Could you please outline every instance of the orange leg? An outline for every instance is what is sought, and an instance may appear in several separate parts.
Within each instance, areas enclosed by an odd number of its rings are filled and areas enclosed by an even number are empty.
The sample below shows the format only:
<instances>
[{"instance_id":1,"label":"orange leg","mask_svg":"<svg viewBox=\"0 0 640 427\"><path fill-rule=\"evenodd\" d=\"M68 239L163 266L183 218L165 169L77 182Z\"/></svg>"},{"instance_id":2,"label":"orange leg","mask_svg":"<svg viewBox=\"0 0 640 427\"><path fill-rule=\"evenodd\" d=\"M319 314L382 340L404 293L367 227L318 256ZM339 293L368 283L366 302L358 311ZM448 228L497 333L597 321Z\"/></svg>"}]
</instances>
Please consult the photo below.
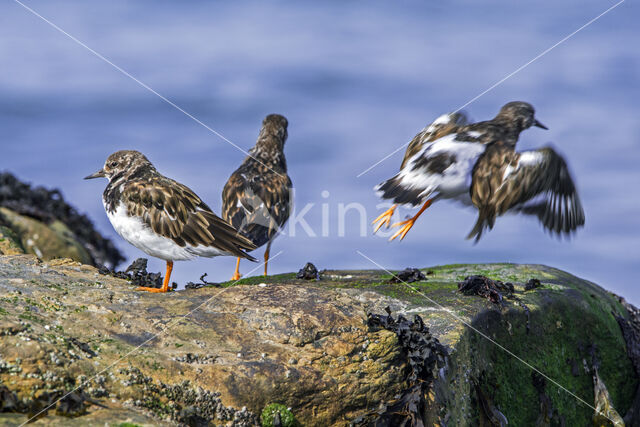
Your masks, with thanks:
<instances>
[{"instance_id":1,"label":"orange leg","mask_svg":"<svg viewBox=\"0 0 640 427\"><path fill-rule=\"evenodd\" d=\"M166 273L164 279L162 288L140 287L137 288L138 291L145 291L155 293L164 293L168 292L169 286L170 277L172 272L173 266L173 261L166 261Z\"/></svg>"},{"instance_id":2,"label":"orange leg","mask_svg":"<svg viewBox=\"0 0 640 427\"><path fill-rule=\"evenodd\" d=\"M373 224L375 226L374 233L378 231L382 226L386 224L387 229L388 228L390 223L391 218L394 213L397 206L398 205L394 204L388 210L383 213L372 222L372 226ZM376 223L380 223L376 225Z\"/></svg>"},{"instance_id":3,"label":"orange leg","mask_svg":"<svg viewBox=\"0 0 640 427\"><path fill-rule=\"evenodd\" d=\"M230 280L236 281L240 279L241 277L240 273L239 272L240 261L241 259L239 256L237 259L236 269L235 272Z\"/></svg>"},{"instance_id":4,"label":"orange leg","mask_svg":"<svg viewBox=\"0 0 640 427\"><path fill-rule=\"evenodd\" d=\"M264 276L267 276L267 268L269 257L270 251L271 241L269 241L266 248L264 256Z\"/></svg>"},{"instance_id":5,"label":"orange leg","mask_svg":"<svg viewBox=\"0 0 640 427\"><path fill-rule=\"evenodd\" d=\"M412 217L407 220L393 224L392 227L402 226L389 240L393 240L399 236L402 241L408 232L413 226L415 222L418 218L432 203L434 199L433 198L426 201L420 210Z\"/></svg>"}]
</instances>

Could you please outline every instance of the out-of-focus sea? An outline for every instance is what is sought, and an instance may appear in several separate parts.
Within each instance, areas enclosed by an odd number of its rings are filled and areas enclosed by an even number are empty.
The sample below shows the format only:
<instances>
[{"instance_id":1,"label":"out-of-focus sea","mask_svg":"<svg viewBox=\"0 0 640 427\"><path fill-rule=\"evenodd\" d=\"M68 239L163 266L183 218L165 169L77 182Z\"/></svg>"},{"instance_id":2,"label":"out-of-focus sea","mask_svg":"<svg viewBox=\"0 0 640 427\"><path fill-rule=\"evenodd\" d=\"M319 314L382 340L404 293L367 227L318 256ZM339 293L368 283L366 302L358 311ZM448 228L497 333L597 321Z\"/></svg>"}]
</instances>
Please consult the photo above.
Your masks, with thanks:
<instances>
[{"instance_id":1,"label":"out-of-focus sea","mask_svg":"<svg viewBox=\"0 0 640 427\"><path fill-rule=\"evenodd\" d=\"M638 4L627 1L464 108L474 120L489 119L507 100L531 101L548 131L532 128L523 134L518 146L523 150L551 144L566 157L579 188L586 213L586 224L571 241L550 238L532 218L504 216L476 246L464 239L475 220L475 211L444 202L429 208L403 242L388 242L385 237L372 235L369 224L381 211L371 187L398 171L403 149L359 178L359 174L403 144L438 115L460 107L604 11L614 2L416 2L275 2L61 1L27 0L23 3L247 151L254 144L263 116L273 112L284 114L290 122L286 154L295 188L297 215L310 204L305 218L315 237L299 225L273 242L272 255L282 252L269 266L272 273L296 271L309 260L321 268L376 269L359 251L389 269L467 262L543 263L567 270L640 303L640 286L636 283L640 257L640 65ZM0 167L32 183L61 188L67 200L92 218L100 231L112 237L130 260L145 255L116 236L103 211L101 197L106 181L82 181L82 177L100 168L108 154L119 149L136 149L145 153L163 173L190 186L219 213L221 188L245 155L13 1L0 5ZM228 280L235 264L232 258L217 258L177 264L172 277L182 285L208 271L210 280ZM353 202L365 207L366 224L355 207L346 212L343 237L339 236L339 208ZM163 270L162 261L150 260L150 270ZM243 261L244 273L258 266ZM323 204L330 217L323 221Z\"/></svg>"}]
</instances>

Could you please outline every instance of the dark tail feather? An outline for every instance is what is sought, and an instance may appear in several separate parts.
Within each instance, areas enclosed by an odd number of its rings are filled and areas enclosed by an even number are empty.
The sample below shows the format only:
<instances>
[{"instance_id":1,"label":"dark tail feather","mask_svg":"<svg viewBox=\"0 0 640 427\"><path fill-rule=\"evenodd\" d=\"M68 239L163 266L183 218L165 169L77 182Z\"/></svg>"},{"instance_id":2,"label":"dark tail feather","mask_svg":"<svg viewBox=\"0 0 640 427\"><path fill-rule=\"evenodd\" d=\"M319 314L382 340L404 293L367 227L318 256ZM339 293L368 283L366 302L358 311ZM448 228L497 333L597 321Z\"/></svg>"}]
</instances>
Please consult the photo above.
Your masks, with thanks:
<instances>
[{"instance_id":1,"label":"dark tail feather","mask_svg":"<svg viewBox=\"0 0 640 427\"><path fill-rule=\"evenodd\" d=\"M495 216L483 209L479 210L478 218L473 228L466 238L467 240L471 239L475 237L474 244L477 244L483 233L486 228L492 229L495 223Z\"/></svg>"},{"instance_id":2,"label":"dark tail feather","mask_svg":"<svg viewBox=\"0 0 640 427\"><path fill-rule=\"evenodd\" d=\"M397 204L411 204L414 206L421 204L423 197L421 189L411 189L403 186L397 174L396 176L387 180L375 187L375 190L382 199L392 199Z\"/></svg>"},{"instance_id":3,"label":"dark tail feather","mask_svg":"<svg viewBox=\"0 0 640 427\"><path fill-rule=\"evenodd\" d=\"M244 258L257 263L257 259L248 254L246 251L250 251L256 249L256 245L240 233L228 223L222 219L212 214L207 218L209 221L209 230L211 234L217 237L218 246L222 249L238 257Z\"/></svg>"}]
</instances>

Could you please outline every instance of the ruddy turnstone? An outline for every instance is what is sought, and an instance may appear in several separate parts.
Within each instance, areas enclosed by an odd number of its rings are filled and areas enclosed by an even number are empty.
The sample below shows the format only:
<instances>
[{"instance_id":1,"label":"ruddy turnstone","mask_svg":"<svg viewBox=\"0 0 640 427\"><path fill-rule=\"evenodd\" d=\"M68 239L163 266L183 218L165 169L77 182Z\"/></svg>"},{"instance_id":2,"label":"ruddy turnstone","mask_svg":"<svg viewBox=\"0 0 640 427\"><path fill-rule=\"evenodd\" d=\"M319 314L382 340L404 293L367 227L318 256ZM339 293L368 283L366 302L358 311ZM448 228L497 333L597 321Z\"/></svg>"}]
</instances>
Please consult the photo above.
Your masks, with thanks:
<instances>
[{"instance_id":1,"label":"ruddy turnstone","mask_svg":"<svg viewBox=\"0 0 640 427\"><path fill-rule=\"evenodd\" d=\"M468 120L467 116L462 112L444 114L439 117L432 123L416 135L410 142L405 152L400 168L402 170L410 158L422 149L425 144L433 141L452 133L457 132L458 128L467 124ZM389 228L390 221L398 205L394 203L390 208L375 219L371 224L375 226L374 233L378 231L384 224Z\"/></svg>"},{"instance_id":2,"label":"ruddy turnstone","mask_svg":"<svg viewBox=\"0 0 640 427\"><path fill-rule=\"evenodd\" d=\"M403 239L421 214L437 199L457 199L471 205L470 193L471 177L476 163L489 144L499 141L506 147L514 149L520 133L531 126L547 128L536 119L533 107L528 103L516 101L505 104L494 119L471 124L465 124L465 117L452 114L442 116L423 132L419 133L409 145L401 170L396 176L380 184L376 189L384 199L393 199L395 204L423 205L416 215L406 220L392 225L401 227L389 240L399 237ZM375 220L381 222L376 230L384 223L388 224L390 216L388 211L392 212L396 205ZM427 132L432 126L441 132Z\"/></svg>"},{"instance_id":3,"label":"ruddy turnstone","mask_svg":"<svg viewBox=\"0 0 640 427\"><path fill-rule=\"evenodd\" d=\"M121 150L110 155L101 170L84 178L89 179L104 177L108 178L109 182L103 194L103 202L108 218L118 234L134 246L150 255L166 261L166 272L162 288L141 287L137 289L152 292L167 292L174 261L181 260L189 260L199 256L210 257L225 255L241 257L256 261L244 251L256 249L254 244L235 230L230 224L214 214L210 208L191 190L186 186L160 174L149 160L141 152L130 150Z\"/></svg>"},{"instance_id":4,"label":"ruddy turnstone","mask_svg":"<svg viewBox=\"0 0 640 427\"><path fill-rule=\"evenodd\" d=\"M256 144L251 150L241 165L230 177L223 190L223 201L222 216L258 247L267 244L264 256L264 275L267 275L268 260L272 241L289 218L292 200L292 183L287 173L287 167L283 149L288 135L287 130L288 123L286 117L276 114L271 114L264 119ZM239 256L232 280L238 280L240 276L239 270L240 258Z\"/></svg>"}]
</instances>

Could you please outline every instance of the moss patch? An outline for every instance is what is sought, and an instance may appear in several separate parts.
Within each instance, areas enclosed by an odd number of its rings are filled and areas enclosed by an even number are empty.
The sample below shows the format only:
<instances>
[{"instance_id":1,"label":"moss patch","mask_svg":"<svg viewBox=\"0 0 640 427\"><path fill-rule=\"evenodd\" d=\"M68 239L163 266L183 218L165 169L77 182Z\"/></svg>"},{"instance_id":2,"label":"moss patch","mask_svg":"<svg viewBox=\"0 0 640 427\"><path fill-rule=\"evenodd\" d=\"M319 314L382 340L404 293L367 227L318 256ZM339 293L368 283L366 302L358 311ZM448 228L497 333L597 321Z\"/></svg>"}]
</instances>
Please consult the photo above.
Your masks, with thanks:
<instances>
[{"instance_id":1,"label":"moss patch","mask_svg":"<svg viewBox=\"0 0 640 427\"><path fill-rule=\"evenodd\" d=\"M262 427L273 427L275 418L278 417L280 418L280 425L283 427L295 427L300 425L295 418L292 412L284 405L276 403L273 403L266 406L263 410L261 416Z\"/></svg>"}]
</instances>

